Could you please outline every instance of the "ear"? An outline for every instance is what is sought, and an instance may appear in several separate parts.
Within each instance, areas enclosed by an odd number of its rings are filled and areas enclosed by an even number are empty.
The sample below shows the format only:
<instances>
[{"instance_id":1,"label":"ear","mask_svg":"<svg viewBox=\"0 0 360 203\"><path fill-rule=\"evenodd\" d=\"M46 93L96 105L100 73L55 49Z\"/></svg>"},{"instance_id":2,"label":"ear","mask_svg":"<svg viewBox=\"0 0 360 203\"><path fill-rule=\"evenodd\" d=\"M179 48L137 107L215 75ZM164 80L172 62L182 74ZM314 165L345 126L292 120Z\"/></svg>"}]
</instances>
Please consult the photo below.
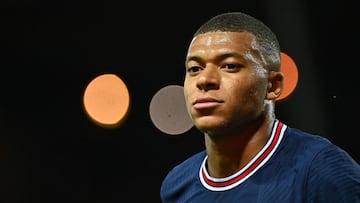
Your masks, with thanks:
<instances>
[{"instance_id":1,"label":"ear","mask_svg":"<svg viewBox=\"0 0 360 203\"><path fill-rule=\"evenodd\" d=\"M284 78L284 74L281 72L271 71L268 80L268 85L267 90L266 99L271 100L276 100L281 94L283 90Z\"/></svg>"}]
</instances>

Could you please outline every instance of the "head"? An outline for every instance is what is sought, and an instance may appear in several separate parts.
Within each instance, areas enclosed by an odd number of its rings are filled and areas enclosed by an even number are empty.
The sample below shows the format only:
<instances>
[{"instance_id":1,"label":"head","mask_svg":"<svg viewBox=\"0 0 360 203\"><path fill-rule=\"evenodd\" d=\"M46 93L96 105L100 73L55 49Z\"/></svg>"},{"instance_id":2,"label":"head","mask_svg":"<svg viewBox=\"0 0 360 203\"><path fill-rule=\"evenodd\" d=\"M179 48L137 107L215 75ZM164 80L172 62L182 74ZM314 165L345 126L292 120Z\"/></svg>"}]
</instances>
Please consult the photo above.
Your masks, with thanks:
<instances>
[{"instance_id":1,"label":"head","mask_svg":"<svg viewBox=\"0 0 360 203\"><path fill-rule=\"evenodd\" d=\"M189 46L185 63L186 68L186 72L184 84L184 90L187 107L196 127L208 134L235 133L242 130L250 123L268 116L274 117L274 103L276 98L280 96L282 89L283 79L283 75L280 71L280 47L276 35L262 22L246 14L239 12L231 12L218 15L201 25L195 33L193 38Z\"/></svg>"}]
</instances>

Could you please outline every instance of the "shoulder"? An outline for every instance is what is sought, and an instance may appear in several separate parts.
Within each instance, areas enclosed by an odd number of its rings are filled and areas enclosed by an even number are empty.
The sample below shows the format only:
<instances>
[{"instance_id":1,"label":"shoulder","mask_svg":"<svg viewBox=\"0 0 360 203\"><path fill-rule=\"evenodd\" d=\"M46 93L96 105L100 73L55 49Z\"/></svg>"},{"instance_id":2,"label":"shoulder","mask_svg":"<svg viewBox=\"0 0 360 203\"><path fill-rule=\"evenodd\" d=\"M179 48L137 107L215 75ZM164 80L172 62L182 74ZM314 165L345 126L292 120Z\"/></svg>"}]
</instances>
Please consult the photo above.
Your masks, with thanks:
<instances>
[{"instance_id":1,"label":"shoulder","mask_svg":"<svg viewBox=\"0 0 360 203\"><path fill-rule=\"evenodd\" d=\"M295 153L302 155L306 155L310 160L312 164L320 162L321 163L325 163L329 162L328 164L334 162L345 161L353 164L354 162L356 166L360 166L356 162L345 150L331 142L328 138L316 134L312 134L295 128L287 127L284 137L283 143L283 147L288 150L294 150L294 154Z\"/></svg>"},{"instance_id":2,"label":"shoulder","mask_svg":"<svg viewBox=\"0 0 360 203\"><path fill-rule=\"evenodd\" d=\"M330 140L327 138L323 136L306 132L302 130L295 128L287 126L286 133L286 135L290 137L293 140L297 142L309 144L307 143L311 143L316 144L317 147L323 146L327 146L332 144Z\"/></svg>"},{"instance_id":3,"label":"shoulder","mask_svg":"<svg viewBox=\"0 0 360 203\"><path fill-rule=\"evenodd\" d=\"M348 202L360 202L360 165L345 151L339 147L335 145L330 145L325 147L320 151L316 155L312 161L308 171L308 176L309 178L307 183L308 187L306 188L313 188L315 187L318 192L316 195L316 198L322 198L328 201L336 200ZM328 194L327 196L323 196L322 194ZM314 189L311 189L312 192Z\"/></svg>"},{"instance_id":4,"label":"shoulder","mask_svg":"<svg viewBox=\"0 0 360 203\"><path fill-rule=\"evenodd\" d=\"M284 138L283 149L289 152L294 152L287 154L292 157L296 157L298 164L302 165L302 169L307 180L305 184L311 197L315 199L327 201L337 200L341 201L346 200L350 202L359 201L360 195L360 165L342 148L334 144L326 137L305 132L299 129L287 127ZM315 194L314 191L318 191Z\"/></svg>"},{"instance_id":5,"label":"shoulder","mask_svg":"<svg viewBox=\"0 0 360 203\"><path fill-rule=\"evenodd\" d=\"M170 170L162 182L160 190L161 198L164 199L172 198L174 194L176 194L184 188L197 182L199 178L199 171L202 163L206 156L206 152L203 151L193 155L174 167Z\"/></svg>"},{"instance_id":6,"label":"shoulder","mask_svg":"<svg viewBox=\"0 0 360 203\"><path fill-rule=\"evenodd\" d=\"M327 150L333 150L337 151L340 149L335 145L327 138L316 134L312 134L301 130L296 128L294 128L287 126L286 130L284 134L283 143L282 145L284 150L288 151L288 153L294 153L293 155L297 154L306 157L310 159L315 158L318 154L322 154Z\"/></svg>"},{"instance_id":7,"label":"shoulder","mask_svg":"<svg viewBox=\"0 0 360 203\"><path fill-rule=\"evenodd\" d=\"M184 178L197 177L202 163L206 156L206 152L205 150L191 156L182 162L171 169L168 173L163 182L163 184L165 184L174 181L184 180Z\"/></svg>"},{"instance_id":8,"label":"shoulder","mask_svg":"<svg viewBox=\"0 0 360 203\"><path fill-rule=\"evenodd\" d=\"M202 163L206 156L206 152L204 151L202 151L198 153L191 156L182 162L171 169L167 175L167 177L172 176L180 176L180 177L184 175L194 171L198 174L198 170L194 170L195 168L200 169L200 167Z\"/></svg>"}]
</instances>

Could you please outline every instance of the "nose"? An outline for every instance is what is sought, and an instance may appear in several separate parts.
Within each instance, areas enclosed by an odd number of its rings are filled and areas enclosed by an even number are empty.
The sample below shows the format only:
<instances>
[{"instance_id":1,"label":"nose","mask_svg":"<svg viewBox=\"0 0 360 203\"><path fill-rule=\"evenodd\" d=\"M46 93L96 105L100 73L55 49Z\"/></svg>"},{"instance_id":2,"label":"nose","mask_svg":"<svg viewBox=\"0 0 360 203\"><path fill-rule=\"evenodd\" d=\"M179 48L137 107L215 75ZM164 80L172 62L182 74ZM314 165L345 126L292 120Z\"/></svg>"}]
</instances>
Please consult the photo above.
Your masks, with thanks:
<instances>
[{"instance_id":1,"label":"nose","mask_svg":"<svg viewBox=\"0 0 360 203\"><path fill-rule=\"evenodd\" d=\"M218 89L220 84L220 74L218 69L214 67L207 67L201 71L200 75L198 78L197 82L197 86L200 90L204 90L206 91L214 89Z\"/></svg>"}]
</instances>

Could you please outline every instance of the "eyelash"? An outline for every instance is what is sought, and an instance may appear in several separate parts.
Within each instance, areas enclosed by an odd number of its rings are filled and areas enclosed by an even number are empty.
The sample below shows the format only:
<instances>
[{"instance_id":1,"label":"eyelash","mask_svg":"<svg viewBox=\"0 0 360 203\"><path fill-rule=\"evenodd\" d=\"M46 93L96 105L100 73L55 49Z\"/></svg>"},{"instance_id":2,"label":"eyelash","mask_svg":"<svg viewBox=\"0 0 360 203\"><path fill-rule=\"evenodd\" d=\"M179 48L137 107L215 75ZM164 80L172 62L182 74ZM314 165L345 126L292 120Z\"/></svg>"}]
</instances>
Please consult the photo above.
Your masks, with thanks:
<instances>
[{"instance_id":1,"label":"eyelash","mask_svg":"<svg viewBox=\"0 0 360 203\"><path fill-rule=\"evenodd\" d=\"M229 72L236 72L242 68L244 66L240 64L230 63L228 63L223 65L219 68L221 69L225 69ZM202 69L204 69L200 66L192 66L187 69L187 72L191 74L196 74L198 72Z\"/></svg>"}]
</instances>

